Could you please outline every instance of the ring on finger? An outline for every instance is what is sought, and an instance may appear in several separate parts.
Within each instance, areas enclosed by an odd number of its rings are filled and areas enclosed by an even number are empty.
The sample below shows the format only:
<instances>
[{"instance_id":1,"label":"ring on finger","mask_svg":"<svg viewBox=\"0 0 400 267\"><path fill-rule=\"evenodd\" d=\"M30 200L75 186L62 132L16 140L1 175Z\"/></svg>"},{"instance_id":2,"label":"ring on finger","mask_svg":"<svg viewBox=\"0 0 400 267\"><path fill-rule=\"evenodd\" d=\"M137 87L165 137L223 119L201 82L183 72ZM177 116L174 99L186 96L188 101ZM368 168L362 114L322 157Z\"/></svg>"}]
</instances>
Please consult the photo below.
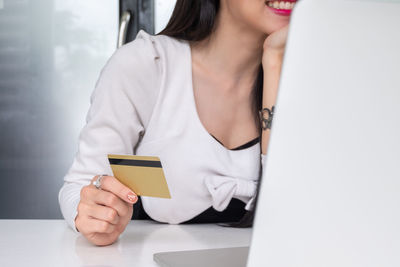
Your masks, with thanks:
<instances>
[{"instance_id":1,"label":"ring on finger","mask_svg":"<svg viewBox=\"0 0 400 267\"><path fill-rule=\"evenodd\" d=\"M99 177L95 180L91 183L98 189L101 189L101 182L104 176L107 176L107 174L101 174L103 175L99 175Z\"/></svg>"}]
</instances>

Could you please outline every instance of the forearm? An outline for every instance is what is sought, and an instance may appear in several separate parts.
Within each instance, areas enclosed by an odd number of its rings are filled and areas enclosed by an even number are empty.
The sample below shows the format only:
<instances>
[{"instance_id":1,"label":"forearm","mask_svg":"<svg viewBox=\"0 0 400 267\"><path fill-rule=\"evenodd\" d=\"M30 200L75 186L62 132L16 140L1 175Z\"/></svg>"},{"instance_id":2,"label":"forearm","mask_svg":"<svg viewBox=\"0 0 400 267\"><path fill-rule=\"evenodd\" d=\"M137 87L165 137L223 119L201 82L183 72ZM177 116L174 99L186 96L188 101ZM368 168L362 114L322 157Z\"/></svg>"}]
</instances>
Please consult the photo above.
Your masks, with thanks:
<instances>
[{"instance_id":1,"label":"forearm","mask_svg":"<svg viewBox=\"0 0 400 267\"><path fill-rule=\"evenodd\" d=\"M266 108L271 109L275 104L278 90L281 68L282 62L281 55L277 55L273 54L267 55L265 54L263 61L264 74L263 85L263 93L262 108ZM261 151L265 156L267 149L268 145L270 136L270 129L263 129L261 139Z\"/></svg>"}]
</instances>

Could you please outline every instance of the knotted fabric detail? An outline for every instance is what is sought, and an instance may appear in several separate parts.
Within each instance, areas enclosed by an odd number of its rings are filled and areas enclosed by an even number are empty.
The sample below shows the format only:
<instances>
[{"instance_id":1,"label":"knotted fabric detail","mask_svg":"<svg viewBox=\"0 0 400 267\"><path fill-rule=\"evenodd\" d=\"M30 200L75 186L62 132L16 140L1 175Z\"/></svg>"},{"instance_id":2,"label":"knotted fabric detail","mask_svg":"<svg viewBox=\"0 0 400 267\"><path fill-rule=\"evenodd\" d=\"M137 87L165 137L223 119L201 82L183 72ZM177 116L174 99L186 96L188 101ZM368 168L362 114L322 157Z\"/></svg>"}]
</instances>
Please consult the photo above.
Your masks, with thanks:
<instances>
[{"instance_id":1,"label":"knotted fabric detail","mask_svg":"<svg viewBox=\"0 0 400 267\"><path fill-rule=\"evenodd\" d=\"M237 197L240 199L249 199L249 200L245 208L249 210L249 206L253 204L252 203L256 194L257 182L256 180L251 180L242 178L223 175L214 174L210 174L205 177L204 181L206 186L212 197L213 201L213 208L218 211L222 211L228 206L230 202L233 197Z\"/></svg>"}]
</instances>

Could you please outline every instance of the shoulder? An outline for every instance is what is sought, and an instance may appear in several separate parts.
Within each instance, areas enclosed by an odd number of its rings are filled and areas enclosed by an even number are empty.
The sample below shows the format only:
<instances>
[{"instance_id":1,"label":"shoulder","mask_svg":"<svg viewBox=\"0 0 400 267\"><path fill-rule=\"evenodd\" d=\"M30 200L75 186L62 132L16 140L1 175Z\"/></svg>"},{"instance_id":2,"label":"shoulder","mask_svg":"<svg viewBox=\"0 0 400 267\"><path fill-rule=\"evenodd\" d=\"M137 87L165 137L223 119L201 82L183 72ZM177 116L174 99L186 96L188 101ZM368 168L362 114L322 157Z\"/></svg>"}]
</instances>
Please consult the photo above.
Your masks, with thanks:
<instances>
[{"instance_id":1,"label":"shoulder","mask_svg":"<svg viewBox=\"0 0 400 267\"><path fill-rule=\"evenodd\" d=\"M178 63L179 58L183 58L184 41L163 35L152 35L140 29L134 40L123 45L115 51L107 61L102 69L94 91L91 97L92 102L96 95L111 96L121 98L127 97L137 109L144 117L148 117L151 112L152 108L157 102L162 84L168 79L177 72L171 72Z\"/></svg>"},{"instance_id":2,"label":"shoulder","mask_svg":"<svg viewBox=\"0 0 400 267\"><path fill-rule=\"evenodd\" d=\"M181 39L176 38L165 35L159 34L154 35L150 34L143 30L140 30L137 34L135 40L125 45L127 46L134 45L135 42L140 41L144 43L153 44L151 45L154 55L157 57L165 56L171 53L179 53L183 46L185 45L186 41Z\"/></svg>"},{"instance_id":3,"label":"shoulder","mask_svg":"<svg viewBox=\"0 0 400 267\"><path fill-rule=\"evenodd\" d=\"M151 35L142 30L136 35L136 38L134 40L123 45L114 51L114 52L107 62L104 68L105 71L109 70L113 71L118 72L120 76L123 76L128 73L130 77L135 78L146 76L145 72L149 72L149 74L154 76L160 69L159 58L159 52L153 39ZM141 75L132 75L137 71L141 71L137 74Z\"/></svg>"},{"instance_id":4,"label":"shoulder","mask_svg":"<svg viewBox=\"0 0 400 267\"><path fill-rule=\"evenodd\" d=\"M176 61L180 57L182 57L182 49L184 49L185 43L186 41L164 35L152 35L141 29L137 34L134 40L123 45L114 52L107 62L102 71L103 72L109 71L120 77L140 79L145 79L151 77L153 80L162 74L162 73L167 66L166 62Z\"/></svg>"}]
</instances>

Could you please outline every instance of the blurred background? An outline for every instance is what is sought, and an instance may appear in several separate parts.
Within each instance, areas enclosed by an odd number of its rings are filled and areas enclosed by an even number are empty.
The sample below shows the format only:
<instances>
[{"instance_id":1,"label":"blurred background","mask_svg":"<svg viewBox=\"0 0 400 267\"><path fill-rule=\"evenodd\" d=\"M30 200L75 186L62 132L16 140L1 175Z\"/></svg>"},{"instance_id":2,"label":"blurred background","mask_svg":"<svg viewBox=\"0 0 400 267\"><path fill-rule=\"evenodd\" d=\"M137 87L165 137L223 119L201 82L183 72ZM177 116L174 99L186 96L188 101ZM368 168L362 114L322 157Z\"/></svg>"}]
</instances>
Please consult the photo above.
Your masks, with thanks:
<instances>
[{"instance_id":1,"label":"blurred background","mask_svg":"<svg viewBox=\"0 0 400 267\"><path fill-rule=\"evenodd\" d=\"M58 201L58 192L63 183L63 178L71 165L78 147L78 139L80 131L85 124L86 115L90 105L90 97L101 70L108 59L119 46L134 39L138 31L142 29L152 34L160 32L166 25L177 0L0 0L0 219L62 219Z\"/></svg>"}]
</instances>

